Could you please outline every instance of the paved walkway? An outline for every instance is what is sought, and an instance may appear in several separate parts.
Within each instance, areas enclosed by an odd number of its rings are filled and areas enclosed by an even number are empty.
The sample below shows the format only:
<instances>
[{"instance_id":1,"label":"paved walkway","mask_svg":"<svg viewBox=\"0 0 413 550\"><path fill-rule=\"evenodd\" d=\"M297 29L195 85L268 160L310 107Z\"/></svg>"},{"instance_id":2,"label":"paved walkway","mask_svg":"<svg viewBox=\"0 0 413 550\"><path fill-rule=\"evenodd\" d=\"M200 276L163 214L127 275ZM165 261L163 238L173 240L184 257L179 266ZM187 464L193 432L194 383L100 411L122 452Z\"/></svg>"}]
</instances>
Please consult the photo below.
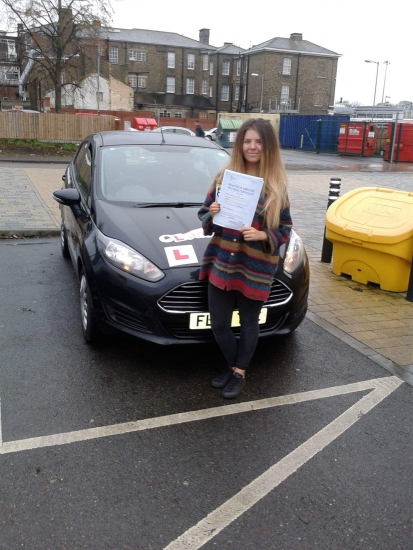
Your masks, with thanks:
<instances>
[{"instance_id":1,"label":"paved walkway","mask_svg":"<svg viewBox=\"0 0 413 550\"><path fill-rule=\"evenodd\" d=\"M374 287L363 285L333 274L330 265L320 262L324 230L324 220L327 204L330 177L341 177L341 194L355 188L371 186L413 191L413 164L386 166L380 160L344 158L320 155L315 158L292 151L284 154L289 179L294 227L303 239L309 256L311 271L310 297L308 317L386 369L413 385L413 303L407 301L405 293L386 292ZM0 235L11 237L25 235L38 236L55 235L59 233L60 219L58 205L51 197L52 191L61 188L61 177L64 172L67 160L59 164L50 164L46 167L34 164L0 163Z\"/></svg>"}]
</instances>

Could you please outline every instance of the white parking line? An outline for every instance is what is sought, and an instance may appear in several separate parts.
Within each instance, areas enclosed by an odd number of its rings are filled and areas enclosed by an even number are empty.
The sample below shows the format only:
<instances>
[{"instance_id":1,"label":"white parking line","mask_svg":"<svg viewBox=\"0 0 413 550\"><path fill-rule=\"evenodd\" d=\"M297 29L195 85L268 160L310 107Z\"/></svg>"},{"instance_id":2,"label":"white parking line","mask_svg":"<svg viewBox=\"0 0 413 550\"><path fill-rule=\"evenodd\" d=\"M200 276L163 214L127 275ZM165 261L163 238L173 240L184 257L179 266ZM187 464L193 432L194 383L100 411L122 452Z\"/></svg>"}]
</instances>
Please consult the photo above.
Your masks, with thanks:
<instances>
[{"instance_id":1,"label":"white parking line","mask_svg":"<svg viewBox=\"0 0 413 550\"><path fill-rule=\"evenodd\" d=\"M168 545L164 550L197 550L260 500L334 440L342 434L362 417L404 382L396 377L387 377L372 381L375 389L352 406L337 418L282 459L226 502L212 512L197 524Z\"/></svg>"},{"instance_id":2,"label":"white parking line","mask_svg":"<svg viewBox=\"0 0 413 550\"><path fill-rule=\"evenodd\" d=\"M135 432L150 429L209 419L217 417L303 402L351 393L381 388L387 384L394 389L394 385L403 383L395 377L385 377L346 385L327 388L300 393L259 400L195 411L181 413L118 424L38 437L6 442L2 442L0 449L0 454L5 454L46 447L60 445ZM0 408L0 420L1 418L1 406Z\"/></svg>"}]
</instances>

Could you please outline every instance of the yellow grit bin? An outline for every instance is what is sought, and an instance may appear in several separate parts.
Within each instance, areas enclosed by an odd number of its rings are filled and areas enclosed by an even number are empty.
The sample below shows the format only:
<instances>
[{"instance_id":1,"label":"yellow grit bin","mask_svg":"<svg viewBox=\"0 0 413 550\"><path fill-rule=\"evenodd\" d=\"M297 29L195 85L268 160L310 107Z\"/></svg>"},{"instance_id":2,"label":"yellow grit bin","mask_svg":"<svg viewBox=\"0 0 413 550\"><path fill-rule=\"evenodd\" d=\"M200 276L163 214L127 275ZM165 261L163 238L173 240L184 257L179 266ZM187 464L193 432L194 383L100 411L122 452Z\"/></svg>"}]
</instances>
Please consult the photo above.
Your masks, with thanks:
<instances>
[{"instance_id":1,"label":"yellow grit bin","mask_svg":"<svg viewBox=\"0 0 413 550\"><path fill-rule=\"evenodd\" d=\"M383 188L370 187L355 189L342 195L326 211L326 238L333 243L333 258L332 269L334 274L351 276L352 280L363 284L372 283L378 284L382 290L397 292L407 292L413 254L413 193Z\"/></svg>"}]
</instances>

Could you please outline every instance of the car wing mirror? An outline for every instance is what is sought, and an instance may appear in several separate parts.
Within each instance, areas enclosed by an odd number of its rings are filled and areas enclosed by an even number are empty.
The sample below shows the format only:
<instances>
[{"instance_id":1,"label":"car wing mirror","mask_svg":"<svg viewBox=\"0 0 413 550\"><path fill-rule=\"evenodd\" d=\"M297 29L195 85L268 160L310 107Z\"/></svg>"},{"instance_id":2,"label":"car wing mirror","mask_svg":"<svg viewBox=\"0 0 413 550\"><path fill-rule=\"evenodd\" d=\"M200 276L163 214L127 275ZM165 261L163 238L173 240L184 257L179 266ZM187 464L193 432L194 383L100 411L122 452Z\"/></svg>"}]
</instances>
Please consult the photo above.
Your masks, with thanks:
<instances>
[{"instance_id":1,"label":"car wing mirror","mask_svg":"<svg viewBox=\"0 0 413 550\"><path fill-rule=\"evenodd\" d=\"M61 180L62 178L63 182L66 182L66 174L63 174Z\"/></svg>"},{"instance_id":2,"label":"car wing mirror","mask_svg":"<svg viewBox=\"0 0 413 550\"><path fill-rule=\"evenodd\" d=\"M87 221L88 216L81 207L81 197L79 193L76 189L70 188L68 189L64 189L58 190L53 192L52 196L59 204L70 207L75 218L77 219L81 219L82 222Z\"/></svg>"}]
</instances>

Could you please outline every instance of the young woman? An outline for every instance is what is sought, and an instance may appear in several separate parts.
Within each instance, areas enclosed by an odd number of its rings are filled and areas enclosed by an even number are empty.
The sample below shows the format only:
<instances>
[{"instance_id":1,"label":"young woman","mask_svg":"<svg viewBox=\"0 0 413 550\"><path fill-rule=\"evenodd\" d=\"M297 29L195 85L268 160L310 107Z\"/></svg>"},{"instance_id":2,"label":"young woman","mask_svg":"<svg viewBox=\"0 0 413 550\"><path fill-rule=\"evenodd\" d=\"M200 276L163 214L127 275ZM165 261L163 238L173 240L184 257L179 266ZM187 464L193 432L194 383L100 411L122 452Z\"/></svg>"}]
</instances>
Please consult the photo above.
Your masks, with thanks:
<instances>
[{"instance_id":1,"label":"young woman","mask_svg":"<svg viewBox=\"0 0 413 550\"><path fill-rule=\"evenodd\" d=\"M276 135L270 123L262 119L249 119L238 130L231 158L227 168L234 171L263 178L264 184L251 227L244 227L239 231L215 225L213 219L220 209L219 200L216 200L216 187L222 182L223 171L217 175L198 214L202 224L205 235L213 235L201 263L200 280L208 279L208 296L211 325L215 338L223 353L228 366L224 372L212 381L213 387L222 389L222 398L234 398L239 396L245 384L245 375L257 343L259 331L259 317L263 304L268 297L279 256L278 251L281 245L288 241L292 225L289 208L286 176ZM240 333L238 342L231 329L231 322L234 309L239 310L240 324Z\"/></svg>"}]
</instances>

